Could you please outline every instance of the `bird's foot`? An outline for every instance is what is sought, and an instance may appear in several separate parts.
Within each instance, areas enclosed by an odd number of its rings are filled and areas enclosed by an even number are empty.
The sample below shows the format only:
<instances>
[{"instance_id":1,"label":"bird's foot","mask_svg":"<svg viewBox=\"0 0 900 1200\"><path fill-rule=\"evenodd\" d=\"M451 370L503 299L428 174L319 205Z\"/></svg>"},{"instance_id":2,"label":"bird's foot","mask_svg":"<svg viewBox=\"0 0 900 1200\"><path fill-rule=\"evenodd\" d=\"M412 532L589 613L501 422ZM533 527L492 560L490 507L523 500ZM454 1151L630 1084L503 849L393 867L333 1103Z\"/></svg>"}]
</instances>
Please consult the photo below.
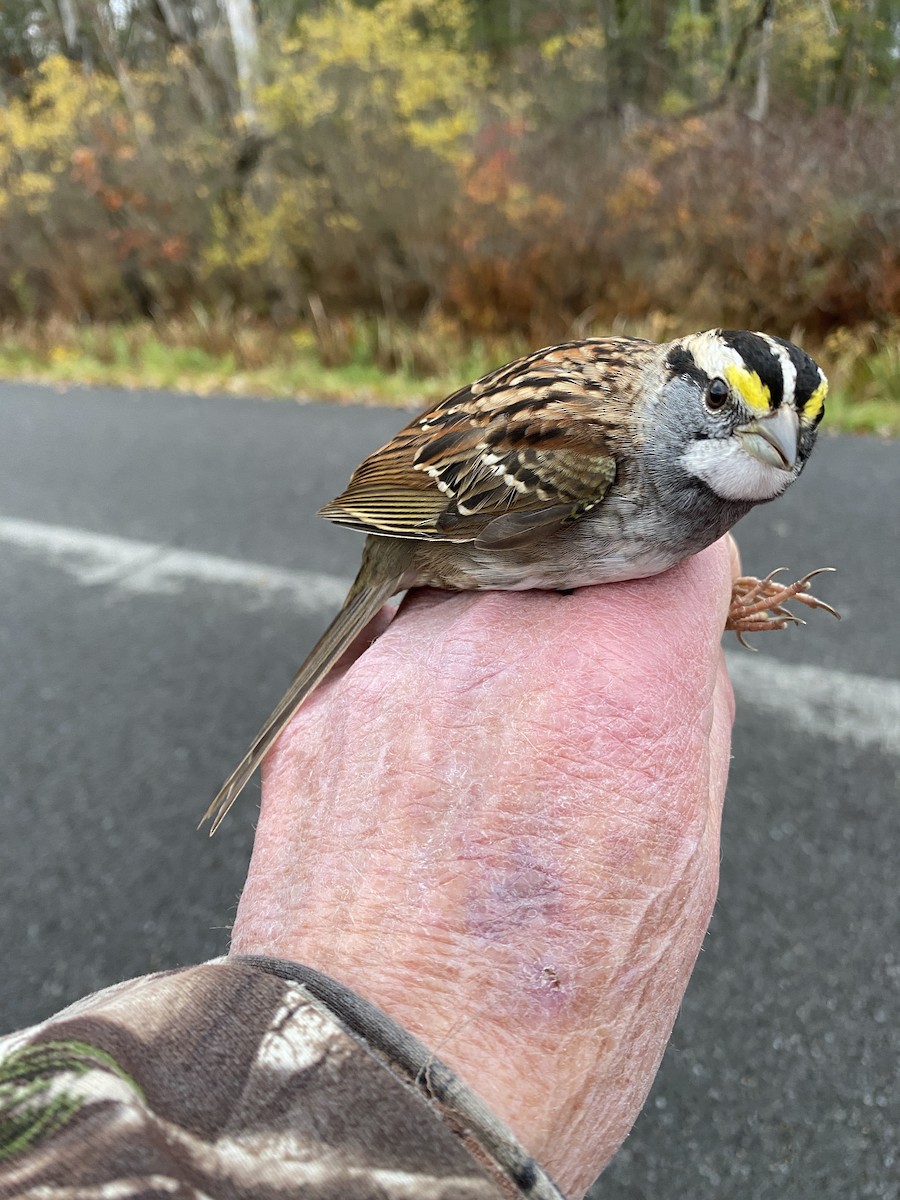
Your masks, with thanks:
<instances>
[{"instance_id":1,"label":"bird's foot","mask_svg":"<svg viewBox=\"0 0 900 1200\"><path fill-rule=\"evenodd\" d=\"M794 600L812 609L823 609L840 620L840 614L830 606L809 593L810 581L817 575L834 570L834 568L821 568L811 572L793 584L785 585L774 578L787 568L778 568L761 580L754 577L740 577L734 582L731 603L725 628L736 633L741 644L754 650L745 640L744 634L785 628L789 624L806 624L801 618L784 606L789 601Z\"/></svg>"}]
</instances>

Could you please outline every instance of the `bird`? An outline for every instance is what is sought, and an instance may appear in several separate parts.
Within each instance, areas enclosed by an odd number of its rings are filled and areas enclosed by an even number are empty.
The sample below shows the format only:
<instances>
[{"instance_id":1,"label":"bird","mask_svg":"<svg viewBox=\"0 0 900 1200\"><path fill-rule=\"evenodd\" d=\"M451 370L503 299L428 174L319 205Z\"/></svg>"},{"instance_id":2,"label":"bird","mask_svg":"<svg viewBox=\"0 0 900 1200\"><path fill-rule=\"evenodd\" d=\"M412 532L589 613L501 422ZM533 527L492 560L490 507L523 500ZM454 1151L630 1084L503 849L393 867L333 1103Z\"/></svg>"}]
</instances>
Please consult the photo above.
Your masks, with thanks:
<instances>
[{"instance_id":1,"label":"bird","mask_svg":"<svg viewBox=\"0 0 900 1200\"><path fill-rule=\"evenodd\" d=\"M825 409L828 382L822 370L804 350L782 338L751 331L713 329L660 343L623 335L589 338L547 347L500 367L425 410L361 463L342 493L320 510L319 516L366 534L359 571L341 608L201 820L216 829L298 708L390 596L415 587L466 590L570 589L655 575L698 552L725 534L749 510L782 494L799 476L811 454ZM810 574L784 587L773 573L762 580L747 576L737 580L726 627L739 633L783 627L798 618L783 606L789 598L839 614L809 593Z\"/></svg>"}]
</instances>

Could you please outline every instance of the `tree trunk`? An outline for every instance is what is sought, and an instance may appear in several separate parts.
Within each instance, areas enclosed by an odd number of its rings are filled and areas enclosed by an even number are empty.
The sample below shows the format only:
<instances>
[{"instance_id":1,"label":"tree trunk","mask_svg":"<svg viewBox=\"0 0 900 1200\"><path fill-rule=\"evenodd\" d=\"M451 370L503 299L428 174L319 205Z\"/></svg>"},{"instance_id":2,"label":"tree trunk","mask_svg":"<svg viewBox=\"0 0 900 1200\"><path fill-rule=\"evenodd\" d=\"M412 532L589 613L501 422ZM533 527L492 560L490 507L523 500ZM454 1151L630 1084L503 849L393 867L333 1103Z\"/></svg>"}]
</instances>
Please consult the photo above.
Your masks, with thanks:
<instances>
[{"instance_id":1,"label":"tree trunk","mask_svg":"<svg viewBox=\"0 0 900 1200\"><path fill-rule=\"evenodd\" d=\"M252 0L219 0L229 27L235 60L241 111L248 125L255 123L255 96L258 79L259 50L256 23Z\"/></svg>"},{"instance_id":2,"label":"tree trunk","mask_svg":"<svg viewBox=\"0 0 900 1200\"><path fill-rule=\"evenodd\" d=\"M68 55L73 58L78 58L78 20L74 0L58 0L58 8Z\"/></svg>"},{"instance_id":3,"label":"tree trunk","mask_svg":"<svg viewBox=\"0 0 900 1200\"><path fill-rule=\"evenodd\" d=\"M769 108L770 84L769 70L773 36L775 2L771 0L765 6L761 27L760 52L754 101L748 114L752 120L763 122L767 116Z\"/></svg>"}]
</instances>

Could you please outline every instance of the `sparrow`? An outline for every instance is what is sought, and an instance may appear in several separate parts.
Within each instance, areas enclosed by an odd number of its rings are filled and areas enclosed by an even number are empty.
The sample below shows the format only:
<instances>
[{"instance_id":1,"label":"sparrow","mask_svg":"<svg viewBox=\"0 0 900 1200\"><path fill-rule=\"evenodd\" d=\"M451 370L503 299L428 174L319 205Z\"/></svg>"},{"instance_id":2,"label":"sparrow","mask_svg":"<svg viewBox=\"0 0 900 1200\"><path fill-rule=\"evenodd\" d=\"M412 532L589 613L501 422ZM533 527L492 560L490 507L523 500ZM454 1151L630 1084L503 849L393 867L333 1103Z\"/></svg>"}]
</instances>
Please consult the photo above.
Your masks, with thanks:
<instances>
[{"instance_id":1,"label":"sparrow","mask_svg":"<svg viewBox=\"0 0 900 1200\"><path fill-rule=\"evenodd\" d=\"M756 505L776 499L799 477L810 455L823 417L828 384L820 367L798 345L762 333L716 329L660 343L629 337L600 337L554 345L502 366L430 407L360 464L342 493L319 511L322 517L367 534L359 571L340 610L204 816L214 831L301 704L390 596L414 587L466 590L570 589L655 575L712 544ZM737 579L727 626L739 634L782 627L798 618L783 606L790 598L837 613L808 593L813 573L786 587L772 575Z\"/></svg>"}]
</instances>

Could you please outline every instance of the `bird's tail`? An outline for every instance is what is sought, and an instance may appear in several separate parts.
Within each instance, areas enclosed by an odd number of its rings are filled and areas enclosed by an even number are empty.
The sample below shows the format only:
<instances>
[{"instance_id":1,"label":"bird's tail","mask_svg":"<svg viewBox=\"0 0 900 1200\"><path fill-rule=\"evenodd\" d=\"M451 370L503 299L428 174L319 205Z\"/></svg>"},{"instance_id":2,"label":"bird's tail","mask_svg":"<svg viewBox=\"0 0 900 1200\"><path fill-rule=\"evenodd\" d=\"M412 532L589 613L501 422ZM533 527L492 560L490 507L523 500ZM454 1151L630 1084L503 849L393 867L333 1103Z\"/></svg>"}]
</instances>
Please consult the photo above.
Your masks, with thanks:
<instances>
[{"instance_id":1,"label":"bird's tail","mask_svg":"<svg viewBox=\"0 0 900 1200\"><path fill-rule=\"evenodd\" d=\"M286 692L253 741L248 751L226 780L200 821L200 825L211 819L210 837L214 834L239 795L295 713L337 660L390 597L405 588L402 555L366 553L359 573L341 609L301 666ZM376 539L384 545L388 539Z\"/></svg>"}]
</instances>

